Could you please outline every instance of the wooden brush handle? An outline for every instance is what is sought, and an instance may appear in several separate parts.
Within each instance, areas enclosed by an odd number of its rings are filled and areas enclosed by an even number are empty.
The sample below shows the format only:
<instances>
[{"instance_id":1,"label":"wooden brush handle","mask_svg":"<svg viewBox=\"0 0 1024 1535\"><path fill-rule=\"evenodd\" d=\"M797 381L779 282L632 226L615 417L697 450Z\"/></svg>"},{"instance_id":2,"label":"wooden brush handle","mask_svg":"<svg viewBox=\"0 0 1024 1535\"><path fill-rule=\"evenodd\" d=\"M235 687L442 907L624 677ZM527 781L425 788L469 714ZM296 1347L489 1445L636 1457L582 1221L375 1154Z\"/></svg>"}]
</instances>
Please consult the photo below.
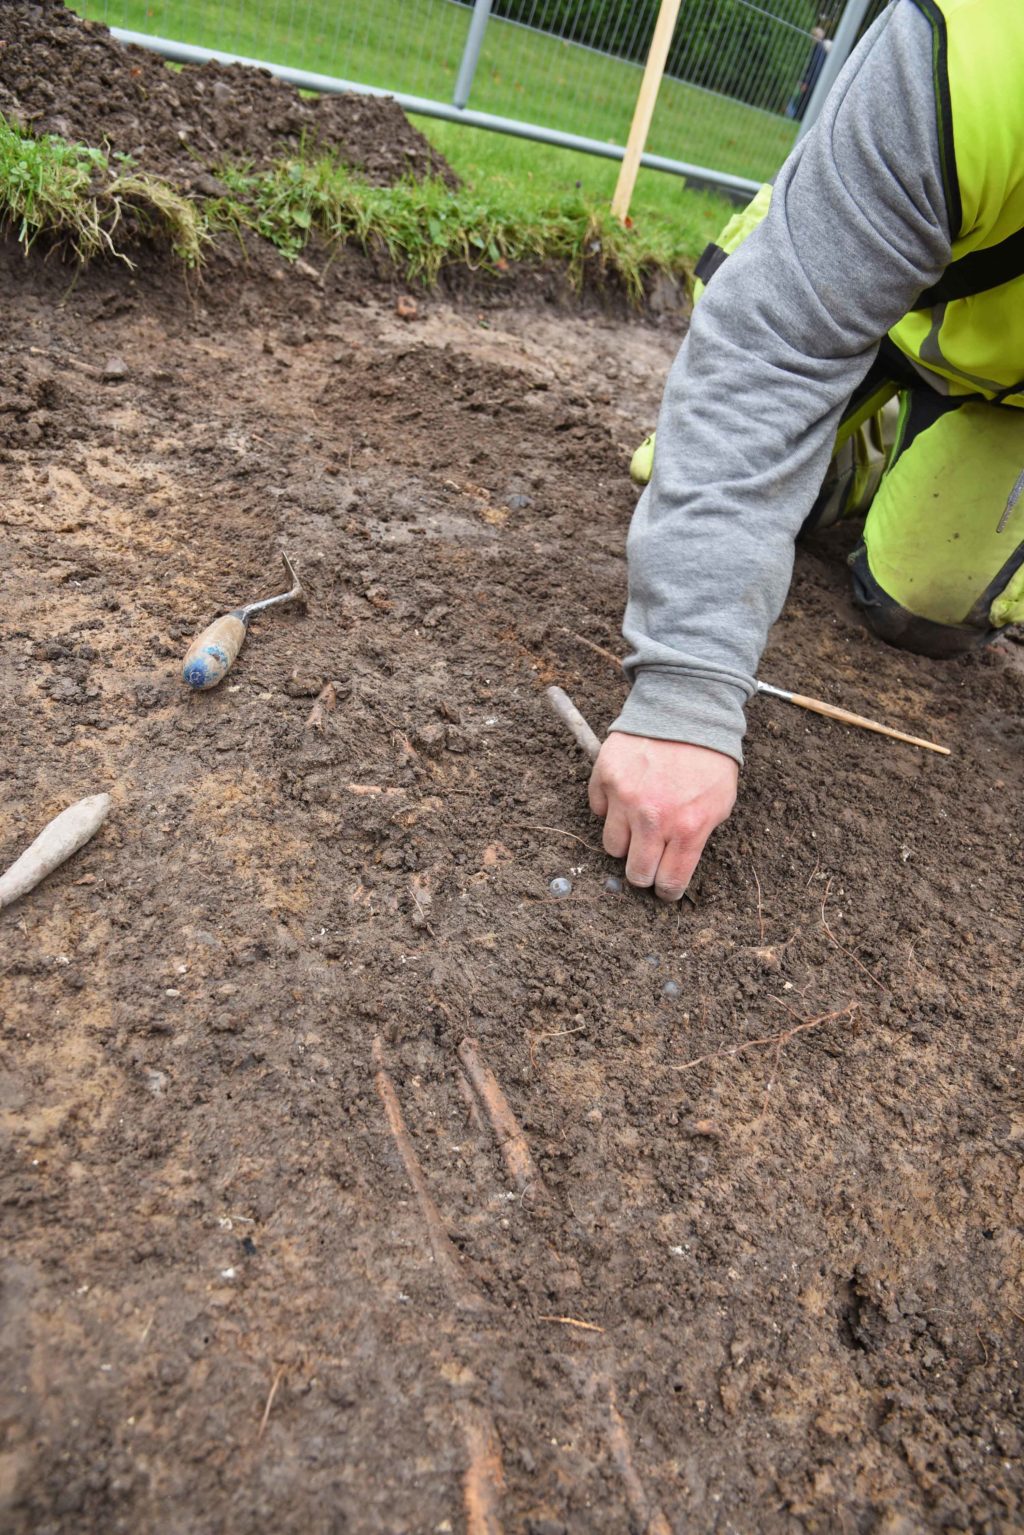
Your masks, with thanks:
<instances>
[{"instance_id":1,"label":"wooden brush handle","mask_svg":"<svg viewBox=\"0 0 1024 1535\"><path fill-rule=\"evenodd\" d=\"M786 693L786 698L795 705L827 717L861 728L943 755L950 755L950 748L903 732L817 699L796 693Z\"/></svg>"},{"instance_id":2,"label":"wooden brush handle","mask_svg":"<svg viewBox=\"0 0 1024 1535\"><path fill-rule=\"evenodd\" d=\"M236 658L246 634L246 624L232 612L219 618L194 639L184 659L182 673L184 681L193 688L203 690L213 687L221 681Z\"/></svg>"}]
</instances>

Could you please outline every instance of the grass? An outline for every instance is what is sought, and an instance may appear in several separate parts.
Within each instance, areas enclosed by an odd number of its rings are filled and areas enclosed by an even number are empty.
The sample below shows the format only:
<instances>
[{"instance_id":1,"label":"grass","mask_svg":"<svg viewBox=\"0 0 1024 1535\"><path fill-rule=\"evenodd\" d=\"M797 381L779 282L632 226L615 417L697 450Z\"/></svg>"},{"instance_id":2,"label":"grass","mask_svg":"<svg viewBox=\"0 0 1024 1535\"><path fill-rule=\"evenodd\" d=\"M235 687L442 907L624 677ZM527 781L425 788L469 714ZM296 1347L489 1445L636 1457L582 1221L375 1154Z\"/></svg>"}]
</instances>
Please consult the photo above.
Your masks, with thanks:
<instances>
[{"instance_id":1,"label":"grass","mask_svg":"<svg viewBox=\"0 0 1024 1535\"><path fill-rule=\"evenodd\" d=\"M468 9L442 0L82 0L80 0L73 0L73 9L106 23L443 101L451 100L469 19ZM473 108L621 144L625 142L640 81L640 67L492 17L488 27L470 103ZM793 144L796 123L668 78L663 82L648 147L653 152L762 182L774 175Z\"/></svg>"},{"instance_id":2,"label":"grass","mask_svg":"<svg viewBox=\"0 0 1024 1535\"><path fill-rule=\"evenodd\" d=\"M26 251L41 234L52 234L67 240L81 261L102 253L119 255L114 235L129 218L145 232L161 230L186 265L197 265L209 235L201 209L166 183L137 172L128 160L121 158L113 163L100 149L67 143L54 135L36 139L24 134L0 117L0 217L15 229Z\"/></svg>"},{"instance_id":3,"label":"grass","mask_svg":"<svg viewBox=\"0 0 1024 1535\"><path fill-rule=\"evenodd\" d=\"M542 194L552 200L576 193L596 208L609 207L620 168L618 162L487 131L467 128L434 119L416 118L416 123L469 188L487 189L509 201L520 192L531 198ZM694 263L708 242L736 210L723 196L689 187L680 177L642 168L639 174L630 210L636 234L640 239L659 237L672 249L676 263Z\"/></svg>"},{"instance_id":4,"label":"grass","mask_svg":"<svg viewBox=\"0 0 1024 1535\"><path fill-rule=\"evenodd\" d=\"M502 271L515 262L553 260L563 263L578 286L586 272L602 276L613 272L634 299L642 297L645 277L656 270L686 273L693 251L668 221L652 221L641 229L624 229L603 205L594 203L576 186L553 194L549 187L514 181L498 182L484 174L454 191L439 180L401 182L393 187L371 187L328 156L308 160L291 160L260 174L225 166L220 173L231 197L209 205L208 216L214 225L251 228L289 255L298 255L314 229L332 245L348 243L385 251L408 278L432 284L446 264Z\"/></svg>"},{"instance_id":5,"label":"grass","mask_svg":"<svg viewBox=\"0 0 1024 1535\"><path fill-rule=\"evenodd\" d=\"M151 235L162 232L185 263L196 266L214 236L252 231L295 259L315 235L331 249L349 243L386 254L409 279L432 283L449 264L500 271L523 261L552 260L565 264L571 280L580 285L585 275L616 277L635 300L641 298L646 278L659 269L684 275L720 212L705 196L677 192L689 216L674 219L651 208L632 229L623 228L588 187L566 179L564 161L557 171L500 171L487 164L455 190L438 180L404 181L393 187L373 187L329 155L298 155L261 172L231 164L218 168L225 194L214 198L186 196L165 182L140 174L129 159L49 136L36 140L0 118L0 220L14 227L26 249L44 233L66 240L82 261L101 253L123 256L129 226Z\"/></svg>"}]
</instances>

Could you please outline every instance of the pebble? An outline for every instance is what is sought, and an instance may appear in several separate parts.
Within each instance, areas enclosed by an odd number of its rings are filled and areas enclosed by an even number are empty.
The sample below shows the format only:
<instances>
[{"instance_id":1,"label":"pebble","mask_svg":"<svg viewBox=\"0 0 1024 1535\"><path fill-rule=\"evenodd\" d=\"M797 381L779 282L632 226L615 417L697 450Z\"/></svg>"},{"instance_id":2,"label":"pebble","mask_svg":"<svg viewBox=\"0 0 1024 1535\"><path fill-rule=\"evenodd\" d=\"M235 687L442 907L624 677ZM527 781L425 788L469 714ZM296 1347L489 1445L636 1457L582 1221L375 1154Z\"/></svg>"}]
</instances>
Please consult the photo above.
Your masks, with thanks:
<instances>
[{"instance_id":1,"label":"pebble","mask_svg":"<svg viewBox=\"0 0 1024 1535\"><path fill-rule=\"evenodd\" d=\"M549 887L552 894L557 898L565 897L571 894L573 889L572 883L569 879L560 876L551 880Z\"/></svg>"},{"instance_id":2,"label":"pebble","mask_svg":"<svg viewBox=\"0 0 1024 1535\"><path fill-rule=\"evenodd\" d=\"M191 190L199 195L212 198L229 196L229 188L215 177L206 172L202 172L193 179L191 186ZM219 81L214 87L214 93L222 86Z\"/></svg>"},{"instance_id":3,"label":"pebble","mask_svg":"<svg viewBox=\"0 0 1024 1535\"><path fill-rule=\"evenodd\" d=\"M129 377L130 371L128 364L119 356L111 356L106 362L102 371L102 377L105 382L121 382Z\"/></svg>"},{"instance_id":4,"label":"pebble","mask_svg":"<svg viewBox=\"0 0 1024 1535\"><path fill-rule=\"evenodd\" d=\"M319 675L315 676L306 674L293 673L284 683L284 691L289 697L296 698L317 697L323 685L323 680Z\"/></svg>"},{"instance_id":5,"label":"pebble","mask_svg":"<svg viewBox=\"0 0 1024 1535\"><path fill-rule=\"evenodd\" d=\"M624 888L624 884L621 878L614 876L610 876L604 880L603 888L607 893L616 894L621 894Z\"/></svg>"},{"instance_id":6,"label":"pebble","mask_svg":"<svg viewBox=\"0 0 1024 1535\"><path fill-rule=\"evenodd\" d=\"M662 994L668 998L675 999L681 995L681 988L679 984L673 980L669 980L664 985L662 989Z\"/></svg>"}]
</instances>

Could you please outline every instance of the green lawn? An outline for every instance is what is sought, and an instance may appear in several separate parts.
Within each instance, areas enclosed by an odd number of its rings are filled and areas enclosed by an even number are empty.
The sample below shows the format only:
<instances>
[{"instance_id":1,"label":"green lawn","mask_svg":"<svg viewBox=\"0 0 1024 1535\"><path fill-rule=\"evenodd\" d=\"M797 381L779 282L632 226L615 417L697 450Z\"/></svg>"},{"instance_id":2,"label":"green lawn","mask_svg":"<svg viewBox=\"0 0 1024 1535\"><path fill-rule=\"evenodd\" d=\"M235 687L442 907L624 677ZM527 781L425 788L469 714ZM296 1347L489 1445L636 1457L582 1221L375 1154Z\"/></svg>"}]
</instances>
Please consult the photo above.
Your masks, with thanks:
<instances>
[{"instance_id":1,"label":"green lawn","mask_svg":"<svg viewBox=\"0 0 1024 1535\"><path fill-rule=\"evenodd\" d=\"M450 102L470 14L447 0L259 0L74 0L74 10L109 24ZM490 21L470 104L471 108L624 144L640 79L640 68L502 21ZM668 79L663 84L648 147L653 152L758 181L773 176L793 143L794 123Z\"/></svg>"},{"instance_id":2,"label":"green lawn","mask_svg":"<svg viewBox=\"0 0 1024 1535\"><path fill-rule=\"evenodd\" d=\"M617 162L432 119L417 118L417 126L429 137L469 188L506 198L516 185L556 202L578 188L591 204L609 204L620 168ZM736 208L717 195L689 188L679 177L641 169L631 207L636 233L645 240L663 234L673 251L681 251L692 264Z\"/></svg>"}]
</instances>

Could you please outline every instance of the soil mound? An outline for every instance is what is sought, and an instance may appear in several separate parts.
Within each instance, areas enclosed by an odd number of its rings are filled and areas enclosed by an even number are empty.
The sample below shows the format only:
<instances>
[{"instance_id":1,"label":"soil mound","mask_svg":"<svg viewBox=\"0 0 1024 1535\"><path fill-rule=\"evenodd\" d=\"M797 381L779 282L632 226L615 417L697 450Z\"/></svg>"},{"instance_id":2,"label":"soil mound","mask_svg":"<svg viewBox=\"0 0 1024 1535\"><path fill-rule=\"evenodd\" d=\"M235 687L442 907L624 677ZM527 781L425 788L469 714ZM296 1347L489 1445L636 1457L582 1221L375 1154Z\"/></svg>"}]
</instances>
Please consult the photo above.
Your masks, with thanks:
<instances>
[{"instance_id":1,"label":"soil mound","mask_svg":"<svg viewBox=\"0 0 1024 1535\"><path fill-rule=\"evenodd\" d=\"M82 20L57 0L5 0L0 7L0 112L37 135L49 133L131 155L142 169L187 187L203 188L203 181L226 158L249 161L258 168L305 141L332 150L376 184L391 184L409 173L456 179L447 165L391 99L354 96L305 99L292 87L257 69L213 64L171 71L157 55L118 43L101 24Z\"/></svg>"}]
</instances>

